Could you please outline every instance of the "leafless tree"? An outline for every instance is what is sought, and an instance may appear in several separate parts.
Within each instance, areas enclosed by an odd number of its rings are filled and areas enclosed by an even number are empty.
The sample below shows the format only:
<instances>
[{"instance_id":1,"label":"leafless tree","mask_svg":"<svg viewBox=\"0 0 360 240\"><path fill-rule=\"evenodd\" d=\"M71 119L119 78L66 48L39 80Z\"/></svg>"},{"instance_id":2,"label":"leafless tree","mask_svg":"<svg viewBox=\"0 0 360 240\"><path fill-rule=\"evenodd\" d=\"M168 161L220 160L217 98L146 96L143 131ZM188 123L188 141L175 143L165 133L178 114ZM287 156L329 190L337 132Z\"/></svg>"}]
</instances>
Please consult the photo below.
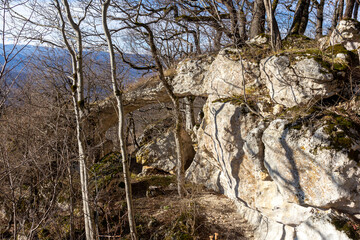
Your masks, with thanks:
<instances>
[{"instance_id":1,"label":"leafless tree","mask_svg":"<svg viewBox=\"0 0 360 240\"><path fill-rule=\"evenodd\" d=\"M20 25L13 16L13 9L21 7L25 3L21 2L22 1L14 3L11 1L2 0L0 3L0 22L1 26L0 33L1 37L0 56L1 59L0 64L0 110L3 108L6 102L7 98L11 92L12 88L16 85L17 80L21 77L24 69L29 61L25 59L20 60L17 57L28 45L31 41L22 41L22 35L25 28L28 23L27 21L21 23Z\"/></svg>"},{"instance_id":2,"label":"leafless tree","mask_svg":"<svg viewBox=\"0 0 360 240\"><path fill-rule=\"evenodd\" d=\"M68 0L63 0L61 6L59 0L55 0L55 6L61 19L61 33L66 47L70 54L72 62L72 76L70 76L72 83L72 94L75 118L76 120L76 128L78 149L78 153L80 168L81 187L83 206L83 210L85 225L86 239L89 240L95 239L94 234L91 210L89 204L88 178L87 174L85 145L82 133L82 123L85 116L84 84L83 65L83 50L82 33L80 27L81 23L85 20L88 8L92 2L91 0L85 7L84 14L77 22L74 21ZM66 15L67 20L75 34L76 44L76 48L70 43L68 34L66 30L66 23L64 15Z\"/></svg>"},{"instance_id":3,"label":"leafless tree","mask_svg":"<svg viewBox=\"0 0 360 240\"><path fill-rule=\"evenodd\" d=\"M115 57L114 47L112 41L112 39L108 25L107 20L108 9L110 5L110 0L105 0L102 5L102 21L103 27L108 45L109 57L110 57L111 77L112 86L114 95L117 103L118 123L118 133L123 166L123 172L125 185L128 215L130 234L132 240L136 240L137 238L136 227L134 215L132 196L129 167L127 149L125 135L125 116L123 108L123 102L122 98L123 92L124 87L121 81L118 81L116 64Z\"/></svg>"}]
</instances>

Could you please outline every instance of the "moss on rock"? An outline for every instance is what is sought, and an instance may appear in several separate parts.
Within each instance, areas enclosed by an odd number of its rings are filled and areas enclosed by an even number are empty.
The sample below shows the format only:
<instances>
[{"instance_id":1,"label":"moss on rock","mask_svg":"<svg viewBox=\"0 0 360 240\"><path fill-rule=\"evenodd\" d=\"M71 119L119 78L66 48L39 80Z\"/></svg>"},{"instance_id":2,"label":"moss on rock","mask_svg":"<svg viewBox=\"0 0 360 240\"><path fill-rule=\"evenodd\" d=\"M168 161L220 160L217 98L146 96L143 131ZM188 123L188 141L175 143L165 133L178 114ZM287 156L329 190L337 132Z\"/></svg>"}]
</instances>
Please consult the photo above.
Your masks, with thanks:
<instances>
[{"instance_id":1,"label":"moss on rock","mask_svg":"<svg viewBox=\"0 0 360 240\"><path fill-rule=\"evenodd\" d=\"M360 231L359 224L357 224L353 222L348 219L338 217L334 217L331 222L335 227L336 229L345 233L350 239L354 239L355 240L360 239L360 235L359 233Z\"/></svg>"}]
</instances>

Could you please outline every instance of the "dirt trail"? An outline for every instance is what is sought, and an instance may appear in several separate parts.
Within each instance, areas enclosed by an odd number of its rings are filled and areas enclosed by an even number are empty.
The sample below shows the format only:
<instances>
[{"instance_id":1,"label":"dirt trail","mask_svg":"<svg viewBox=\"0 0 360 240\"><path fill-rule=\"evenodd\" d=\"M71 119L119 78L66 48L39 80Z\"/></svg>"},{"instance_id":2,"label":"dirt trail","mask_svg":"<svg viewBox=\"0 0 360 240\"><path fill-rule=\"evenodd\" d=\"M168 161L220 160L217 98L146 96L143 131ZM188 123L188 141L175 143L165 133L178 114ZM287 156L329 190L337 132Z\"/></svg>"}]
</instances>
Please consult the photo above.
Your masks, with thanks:
<instances>
[{"instance_id":1,"label":"dirt trail","mask_svg":"<svg viewBox=\"0 0 360 240\"><path fill-rule=\"evenodd\" d=\"M249 225L236 211L236 207L234 203L228 198L223 195L217 195L210 193L205 193L199 196L196 200L201 206L205 207L205 211L203 213L205 217L206 221L205 225L211 226L211 233L219 233L218 240L228 239L234 240L238 240L253 239L253 230Z\"/></svg>"},{"instance_id":2,"label":"dirt trail","mask_svg":"<svg viewBox=\"0 0 360 240\"><path fill-rule=\"evenodd\" d=\"M177 196L176 191L173 190L157 196L149 197L143 197L135 199L135 205L136 211L140 212L144 216L155 219L158 225L151 231L159 231L167 225L174 222L177 216L189 209L196 217L197 224L196 225L197 239L206 240L210 239L215 240L214 236L217 235L217 240L253 240L253 231L248 223L237 213L235 204L228 198L222 195L207 191L202 190L192 194L188 198L180 199Z\"/></svg>"}]
</instances>

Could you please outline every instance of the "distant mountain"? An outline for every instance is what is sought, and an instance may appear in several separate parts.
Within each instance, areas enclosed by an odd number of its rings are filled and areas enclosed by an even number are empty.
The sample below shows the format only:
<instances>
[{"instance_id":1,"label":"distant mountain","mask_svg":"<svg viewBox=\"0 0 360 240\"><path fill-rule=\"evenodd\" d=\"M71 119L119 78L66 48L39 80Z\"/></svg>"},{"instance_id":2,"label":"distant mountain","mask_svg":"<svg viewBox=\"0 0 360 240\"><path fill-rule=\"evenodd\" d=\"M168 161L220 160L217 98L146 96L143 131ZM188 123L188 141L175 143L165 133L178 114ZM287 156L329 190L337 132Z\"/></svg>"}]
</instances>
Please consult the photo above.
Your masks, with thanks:
<instances>
[{"instance_id":1,"label":"distant mountain","mask_svg":"<svg viewBox=\"0 0 360 240\"><path fill-rule=\"evenodd\" d=\"M5 54L11 60L8 64L7 69L13 69L10 75L15 75L21 71L25 73L29 70L27 69L29 61L33 64L41 64L44 59L48 60L47 65L53 65L48 61L52 61L54 65L57 64L68 64L70 60L69 54L67 50L59 48L53 48L41 46L25 45L16 45L18 46L10 45L5 45ZM107 52L99 51L84 51L84 59L91 59L92 61L96 61L100 65L105 64L109 64L109 57ZM144 73L144 71L141 71L130 68L127 64L121 62L118 67L119 69L123 69L127 74L130 81L133 81ZM126 54L125 57L131 61L136 62L136 56L131 54ZM3 51L0 50L0 60L1 66L4 64L5 60ZM147 55L143 55L144 59L146 59Z\"/></svg>"}]
</instances>

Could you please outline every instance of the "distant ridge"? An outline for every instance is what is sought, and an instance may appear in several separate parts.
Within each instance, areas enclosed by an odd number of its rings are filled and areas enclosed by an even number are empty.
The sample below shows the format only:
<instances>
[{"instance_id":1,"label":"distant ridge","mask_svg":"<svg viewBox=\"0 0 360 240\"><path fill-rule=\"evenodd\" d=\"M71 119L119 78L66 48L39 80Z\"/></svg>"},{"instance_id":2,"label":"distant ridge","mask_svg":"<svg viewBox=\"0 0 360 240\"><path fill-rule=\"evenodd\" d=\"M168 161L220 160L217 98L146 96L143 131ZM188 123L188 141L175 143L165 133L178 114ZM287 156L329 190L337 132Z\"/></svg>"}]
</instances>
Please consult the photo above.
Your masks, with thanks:
<instances>
[{"instance_id":1,"label":"distant ridge","mask_svg":"<svg viewBox=\"0 0 360 240\"><path fill-rule=\"evenodd\" d=\"M70 60L70 57L66 49L41 46L27 45L17 45L15 46L10 44L5 46L5 53L11 61L7 64L7 69L12 69L11 75L17 75L21 70L24 75L29 69L27 68L33 64L42 64L42 62L46 57L47 61L51 60L55 64L69 64ZM109 61L109 57L107 52L101 51L96 51L84 50L84 59L91 59L101 64L107 64ZM118 67L119 70L123 70L126 75L129 82L133 82L136 79L142 76L146 72L137 70L131 68L125 63L121 61ZM0 49L0 63L2 68L5 61L4 54ZM126 58L132 61L136 61L136 55L132 54L125 54ZM144 55L140 57L148 58ZM52 65L48 61L47 65Z\"/></svg>"}]
</instances>

